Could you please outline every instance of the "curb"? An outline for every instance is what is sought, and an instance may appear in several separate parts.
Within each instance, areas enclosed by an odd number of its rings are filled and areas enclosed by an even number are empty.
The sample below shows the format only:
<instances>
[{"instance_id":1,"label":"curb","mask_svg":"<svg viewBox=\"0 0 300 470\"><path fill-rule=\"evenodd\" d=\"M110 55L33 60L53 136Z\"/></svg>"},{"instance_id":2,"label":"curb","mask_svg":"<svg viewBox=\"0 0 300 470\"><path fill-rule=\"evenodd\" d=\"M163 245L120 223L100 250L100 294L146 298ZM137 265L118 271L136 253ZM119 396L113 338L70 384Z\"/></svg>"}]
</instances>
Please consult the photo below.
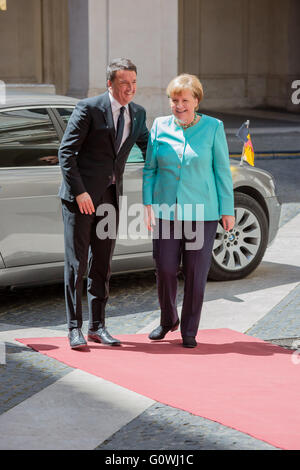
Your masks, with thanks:
<instances>
[{"instance_id":1,"label":"curb","mask_svg":"<svg viewBox=\"0 0 300 470\"><path fill-rule=\"evenodd\" d=\"M255 158L266 159L289 159L300 158L300 152L292 151L287 151L283 152L255 152ZM241 158L241 154L233 153L229 153L230 158Z\"/></svg>"},{"instance_id":2,"label":"curb","mask_svg":"<svg viewBox=\"0 0 300 470\"><path fill-rule=\"evenodd\" d=\"M277 127L273 126L275 127L257 127L249 128L251 136L252 135L264 135L262 136L274 134L276 135L281 134L289 134L300 133L300 126L285 126ZM225 126L225 130L226 134L232 136L232 135L236 136L238 129L234 128L226 128Z\"/></svg>"}]
</instances>

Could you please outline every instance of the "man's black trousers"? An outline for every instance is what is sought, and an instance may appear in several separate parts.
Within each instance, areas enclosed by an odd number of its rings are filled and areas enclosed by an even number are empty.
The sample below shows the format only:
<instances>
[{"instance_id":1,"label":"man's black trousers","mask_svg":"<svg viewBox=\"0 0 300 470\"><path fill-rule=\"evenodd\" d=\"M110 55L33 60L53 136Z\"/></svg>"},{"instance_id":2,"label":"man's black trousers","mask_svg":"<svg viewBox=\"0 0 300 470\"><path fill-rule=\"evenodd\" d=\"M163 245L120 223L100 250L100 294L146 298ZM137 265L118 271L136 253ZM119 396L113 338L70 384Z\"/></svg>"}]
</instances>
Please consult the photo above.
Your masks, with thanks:
<instances>
[{"instance_id":1,"label":"man's black trousers","mask_svg":"<svg viewBox=\"0 0 300 470\"><path fill-rule=\"evenodd\" d=\"M82 296L84 276L87 271L87 295L89 314L89 329L94 330L105 326L105 308L109 294L109 281L111 273L111 261L116 241L116 235L119 219L115 185L111 185L107 189L93 215L81 214L76 201L70 202L62 199L62 210L64 225L65 257L65 268L64 273L67 322L69 329L82 327ZM114 224L104 227L116 232L108 237L100 239L96 230L107 218L107 213L96 215L103 204L113 205L114 210L110 212L115 214Z\"/></svg>"}]
</instances>

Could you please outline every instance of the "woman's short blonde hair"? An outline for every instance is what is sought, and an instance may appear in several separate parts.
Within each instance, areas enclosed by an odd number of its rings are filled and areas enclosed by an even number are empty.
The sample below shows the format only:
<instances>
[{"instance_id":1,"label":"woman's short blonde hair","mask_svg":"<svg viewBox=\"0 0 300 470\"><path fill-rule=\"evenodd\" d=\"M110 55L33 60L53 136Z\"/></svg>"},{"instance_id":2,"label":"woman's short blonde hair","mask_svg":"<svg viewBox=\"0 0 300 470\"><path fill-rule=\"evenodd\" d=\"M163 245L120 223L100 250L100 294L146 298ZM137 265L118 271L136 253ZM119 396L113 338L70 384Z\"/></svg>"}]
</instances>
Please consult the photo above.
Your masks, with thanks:
<instances>
[{"instance_id":1,"label":"woman's short blonde hair","mask_svg":"<svg viewBox=\"0 0 300 470\"><path fill-rule=\"evenodd\" d=\"M201 83L197 76L188 74L182 74L172 79L167 88L166 92L169 98L175 95L179 94L184 90L188 89L193 93L194 98L198 99L199 104L203 98L203 88Z\"/></svg>"}]
</instances>

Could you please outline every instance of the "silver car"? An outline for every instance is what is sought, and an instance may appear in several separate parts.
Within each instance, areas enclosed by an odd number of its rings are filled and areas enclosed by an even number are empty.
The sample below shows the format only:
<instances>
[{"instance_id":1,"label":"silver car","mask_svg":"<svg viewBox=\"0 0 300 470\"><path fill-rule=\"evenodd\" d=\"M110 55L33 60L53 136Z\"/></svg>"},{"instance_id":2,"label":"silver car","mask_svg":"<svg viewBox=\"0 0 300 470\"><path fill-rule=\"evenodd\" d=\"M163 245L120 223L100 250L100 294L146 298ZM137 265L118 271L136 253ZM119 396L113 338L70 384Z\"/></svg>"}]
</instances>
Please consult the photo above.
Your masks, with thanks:
<instances>
[{"instance_id":1,"label":"silver car","mask_svg":"<svg viewBox=\"0 0 300 470\"><path fill-rule=\"evenodd\" d=\"M61 180L61 174L57 159L59 145L69 118L78 100L72 98L54 95L16 95L7 95L5 102L0 103L0 288L52 282L60 282L63 278L64 254L63 227L60 201L57 195ZM271 175L265 171L232 161L231 164L235 194L236 226L227 234L219 223L213 250L212 261L209 278L215 280L228 280L239 279L248 275L258 266L268 245L274 240L278 229L281 206L276 196L274 181ZM124 235L124 231L119 235L113 259L112 271L116 273L153 269L152 248L151 237L135 239ZM124 194L127 198L128 207L141 201L143 158L138 148L134 146L127 162L124 177ZM127 222L130 226L130 217Z\"/></svg>"}]
</instances>

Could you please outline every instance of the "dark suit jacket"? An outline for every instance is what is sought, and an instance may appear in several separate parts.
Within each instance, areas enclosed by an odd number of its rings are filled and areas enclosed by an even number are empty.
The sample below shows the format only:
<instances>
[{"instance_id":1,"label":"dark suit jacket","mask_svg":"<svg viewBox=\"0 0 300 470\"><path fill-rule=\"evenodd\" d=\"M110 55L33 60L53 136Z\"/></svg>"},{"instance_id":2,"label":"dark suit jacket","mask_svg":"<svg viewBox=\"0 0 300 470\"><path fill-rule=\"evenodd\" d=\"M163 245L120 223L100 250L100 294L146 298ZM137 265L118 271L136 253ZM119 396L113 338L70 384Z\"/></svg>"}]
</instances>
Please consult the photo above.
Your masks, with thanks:
<instances>
[{"instance_id":1,"label":"dark suit jacket","mask_svg":"<svg viewBox=\"0 0 300 470\"><path fill-rule=\"evenodd\" d=\"M101 95L79 101L74 110L63 137L59 151L59 161L63 176L62 184L60 188L59 195L62 199L73 202L76 196L84 192L89 192L95 206L99 203L102 196L112 180L113 173L115 174L116 182L117 197L123 193L122 179L126 161L131 149L135 143L140 147L145 158L148 139L148 130L146 126L146 113L144 108L134 103L129 103L129 108L131 119L131 129L130 134L117 153L115 149L115 132L109 94L107 92Z\"/></svg>"}]
</instances>

